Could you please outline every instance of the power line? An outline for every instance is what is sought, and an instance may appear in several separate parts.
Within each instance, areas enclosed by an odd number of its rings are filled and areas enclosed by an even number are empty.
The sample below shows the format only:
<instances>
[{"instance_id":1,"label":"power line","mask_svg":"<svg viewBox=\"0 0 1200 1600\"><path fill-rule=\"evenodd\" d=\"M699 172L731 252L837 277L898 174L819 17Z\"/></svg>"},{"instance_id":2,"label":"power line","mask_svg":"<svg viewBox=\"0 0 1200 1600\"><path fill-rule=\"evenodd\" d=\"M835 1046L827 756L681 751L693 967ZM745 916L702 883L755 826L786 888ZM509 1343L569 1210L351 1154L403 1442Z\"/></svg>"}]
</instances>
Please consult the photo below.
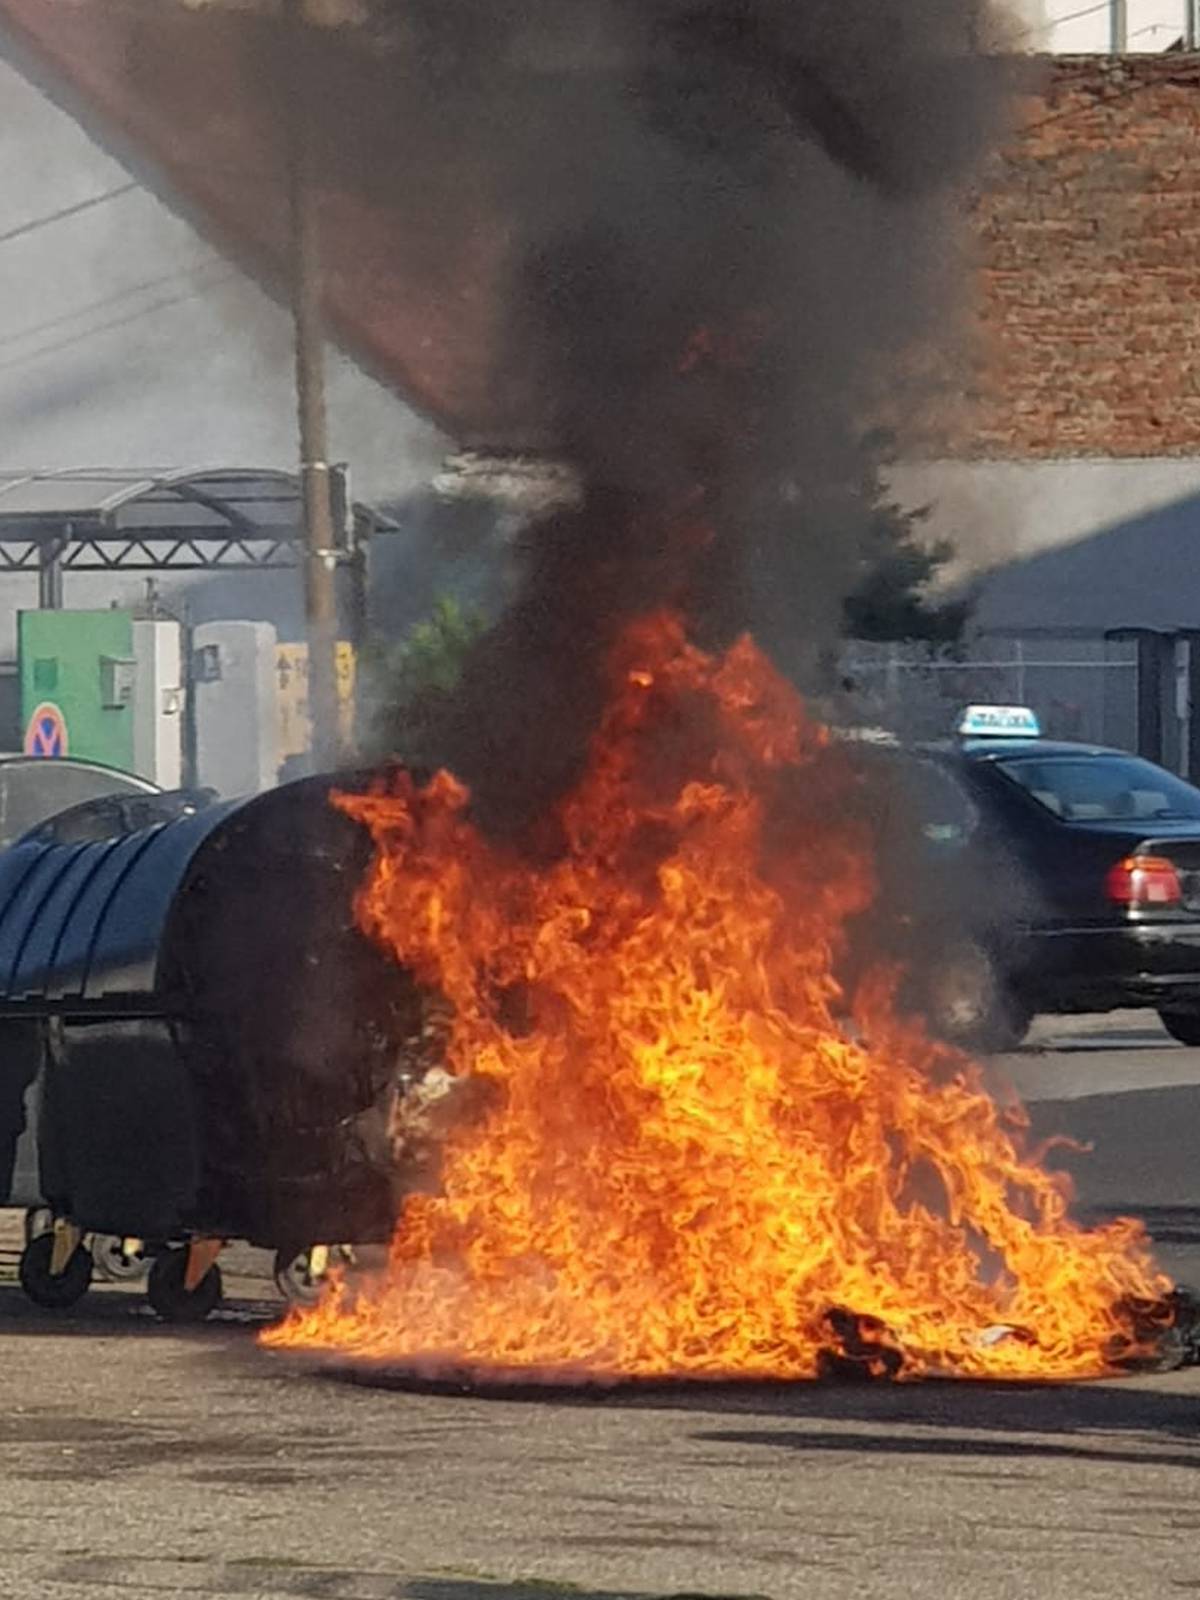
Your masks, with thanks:
<instances>
[{"instance_id":1,"label":"power line","mask_svg":"<svg viewBox=\"0 0 1200 1600\"><path fill-rule=\"evenodd\" d=\"M22 237L136 190L140 186L132 181L37 218L0 233L0 244Z\"/></svg>"},{"instance_id":2,"label":"power line","mask_svg":"<svg viewBox=\"0 0 1200 1600\"><path fill-rule=\"evenodd\" d=\"M222 284L241 276L236 270L230 270L212 282L192 290L162 299L153 304L107 321L36 349L18 354L0 363L0 373L73 347L91 338L127 325L158 312L200 297Z\"/></svg>"},{"instance_id":3,"label":"power line","mask_svg":"<svg viewBox=\"0 0 1200 1600\"><path fill-rule=\"evenodd\" d=\"M118 291L70 311L62 313L26 328L0 336L0 349L35 338L124 301L176 282L181 282L219 263L221 258L215 255L189 268L161 275ZM88 330L77 330L82 336Z\"/></svg>"},{"instance_id":4,"label":"power line","mask_svg":"<svg viewBox=\"0 0 1200 1600\"><path fill-rule=\"evenodd\" d=\"M1179 25L1159 22L1146 25L1133 31L1129 36L1130 39L1141 37L1150 33L1165 33L1177 39L1183 37Z\"/></svg>"},{"instance_id":5,"label":"power line","mask_svg":"<svg viewBox=\"0 0 1200 1600\"><path fill-rule=\"evenodd\" d=\"M1023 39L1038 34L1051 32L1060 25L1111 10L1111 0L1098 0L1098 2L1073 12L1023 29L1014 38Z\"/></svg>"},{"instance_id":6,"label":"power line","mask_svg":"<svg viewBox=\"0 0 1200 1600\"><path fill-rule=\"evenodd\" d=\"M1033 36L1051 33L1061 25L1112 10L1112 0L1096 0L1096 2L1077 10L1022 29L1015 35L1011 36L1016 42ZM1135 38L1152 32L1169 32L1178 35L1180 30L1174 23L1154 23L1134 30L1128 37Z\"/></svg>"}]
</instances>

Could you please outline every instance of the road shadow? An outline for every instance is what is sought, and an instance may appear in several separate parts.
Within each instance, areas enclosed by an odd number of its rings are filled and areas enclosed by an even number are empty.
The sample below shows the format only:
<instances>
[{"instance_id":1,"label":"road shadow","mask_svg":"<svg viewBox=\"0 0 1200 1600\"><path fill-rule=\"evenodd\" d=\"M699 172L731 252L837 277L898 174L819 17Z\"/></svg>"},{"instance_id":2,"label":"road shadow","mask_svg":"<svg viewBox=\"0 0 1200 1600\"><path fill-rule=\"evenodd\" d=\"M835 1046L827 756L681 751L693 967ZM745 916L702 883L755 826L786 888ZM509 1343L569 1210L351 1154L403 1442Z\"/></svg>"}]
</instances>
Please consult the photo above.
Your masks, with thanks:
<instances>
[{"instance_id":1,"label":"road shadow","mask_svg":"<svg viewBox=\"0 0 1200 1600\"><path fill-rule=\"evenodd\" d=\"M479 1579L448 1578L419 1578L408 1580L402 1589L404 1600L555 1600L558 1596L565 1600L765 1600L764 1596L733 1593L727 1590L696 1590L664 1592L597 1590L570 1584L558 1584L542 1580L507 1582Z\"/></svg>"},{"instance_id":2,"label":"road shadow","mask_svg":"<svg viewBox=\"0 0 1200 1600\"><path fill-rule=\"evenodd\" d=\"M151 1559L91 1555L68 1557L50 1573L59 1583L86 1585L89 1593L97 1584L143 1594L151 1591L177 1594L266 1595L296 1598L381 1592L379 1571L281 1556L222 1561L186 1561L166 1555ZM397 1600L768 1600L764 1595L724 1589L655 1591L599 1589L545 1579L503 1580L483 1576L425 1575L401 1578L397 1573L386 1591Z\"/></svg>"},{"instance_id":3,"label":"road shadow","mask_svg":"<svg viewBox=\"0 0 1200 1600\"><path fill-rule=\"evenodd\" d=\"M698 1442L737 1447L764 1447L818 1458L848 1455L900 1460L913 1458L971 1461L1069 1461L1139 1467L1200 1468L1200 1434L1194 1421L1173 1411L1166 1416L1144 1397L1117 1418L1112 1410L1097 1416L1082 1407L1072 1423L1065 1428L1061 1418L1050 1426L1045 1419L1029 1419L1039 1435L1016 1436L1016 1431L980 1433L971 1417L964 1418L960 1431L951 1431L943 1416L935 1426L946 1430L897 1434L893 1418L886 1429L770 1428L722 1428L699 1431L690 1436ZM914 1417L913 1422L928 1430L928 1419Z\"/></svg>"},{"instance_id":4,"label":"road shadow","mask_svg":"<svg viewBox=\"0 0 1200 1600\"><path fill-rule=\"evenodd\" d=\"M422 1378L410 1370L259 1348L254 1324L212 1323L193 1328L164 1327L148 1319L92 1317L67 1323L46 1315L23 1332L93 1336L132 1330L187 1346L197 1377L245 1378L277 1393L280 1378L293 1394L296 1381L337 1385L374 1396L373 1416L388 1416L392 1396L409 1436L419 1413L398 1408L402 1398L432 1402L421 1410L428 1428L439 1429L463 1407L465 1416L485 1405L501 1419L504 1407L537 1408L553 1426L553 1413L573 1410L677 1413L685 1435L733 1473L754 1464L748 1447L820 1459L854 1455L886 1461L937 1457L968 1473L984 1462L1069 1461L1140 1467L1200 1468L1200 1371L1071 1384L931 1380L893 1383L638 1381L620 1383L491 1381L465 1374ZM300 1467L274 1460L276 1436L270 1428L246 1440L249 1462L225 1461L226 1433L210 1447L215 1460L194 1467L200 1475L246 1473L255 1485L290 1483ZM123 1433L112 1441L95 1439L85 1459L52 1465L53 1477L94 1474L102 1450L109 1471L148 1463L147 1449L181 1450L177 1438L161 1444ZM341 1431L310 1440L308 1470L323 1472L329 1464L321 1452L343 1440ZM49 1423L32 1415L13 1420L11 1444ZM341 1471L370 1467L361 1444L355 1442Z\"/></svg>"},{"instance_id":5,"label":"road shadow","mask_svg":"<svg viewBox=\"0 0 1200 1600\"><path fill-rule=\"evenodd\" d=\"M1061 1019L1065 1025L1053 1033L1029 1039L1008 1055L1017 1060L1102 1053L1106 1055L1121 1051L1167 1051L1176 1053L1184 1049L1158 1025L1124 1026L1106 1031L1073 1032L1065 1023L1067 1019ZM1003 1063L1006 1055L993 1058Z\"/></svg>"},{"instance_id":6,"label":"road shadow","mask_svg":"<svg viewBox=\"0 0 1200 1600\"><path fill-rule=\"evenodd\" d=\"M47 1310L31 1304L17 1284L0 1284L0 1335L6 1339L50 1337L86 1339L119 1334L132 1337L188 1337L211 1343L216 1335L248 1338L281 1315L280 1304L266 1300L231 1298L203 1323L190 1326L163 1322L149 1309L143 1289L94 1286L76 1305L66 1310Z\"/></svg>"},{"instance_id":7,"label":"road shadow","mask_svg":"<svg viewBox=\"0 0 1200 1600\"><path fill-rule=\"evenodd\" d=\"M1080 1219L1090 1226L1100 1225L1119 1217L1136 1216L1144 1225L1152 1240L1162 1245L1200 1246L1200 1206L1183 1205L1169 1206L1139 1206L1134 1203L1117 1200L1106 1205L1080 1208Z\"/></svg>"},{"instance_id":8,"label":"road shadow","mask_svg":"<svg viewBox=\"0 0 1200 1600\"><path fill-rule=\"evenodd\" d=\"M934 1380L888 1383L632 1381L621 1384L544 1384L420 1378L412 1373L380 1366L358 1366L328 1361L302 1363L316 1380L397 1393L503 1404L676 1411L722 1422L735 1417L767 1426L705 1428L691 1437L713 1443L752 1444L800 1450L908 1455L1039 1456L1200 1466L1200 1373L1068 1384ZM815 1424L812 1429L779 1427L785 1421ZM290 1363L297 1357L284 1355L274 1358Z\"/></svg>"}]
</instances>

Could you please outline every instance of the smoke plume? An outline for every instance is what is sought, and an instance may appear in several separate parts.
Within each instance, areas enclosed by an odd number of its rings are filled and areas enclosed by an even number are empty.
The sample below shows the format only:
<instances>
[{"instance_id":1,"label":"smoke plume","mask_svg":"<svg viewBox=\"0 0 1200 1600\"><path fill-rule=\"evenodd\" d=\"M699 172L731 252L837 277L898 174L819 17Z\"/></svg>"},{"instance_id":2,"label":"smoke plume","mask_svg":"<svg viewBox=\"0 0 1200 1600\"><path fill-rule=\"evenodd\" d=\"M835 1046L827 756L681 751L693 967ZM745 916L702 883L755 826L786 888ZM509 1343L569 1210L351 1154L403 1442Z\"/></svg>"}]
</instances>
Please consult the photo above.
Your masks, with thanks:
<instances>
[{"instance_id":1,"label":"smoke plume","mask_svg":"<svg viewBox=\"0 0 1200 1600\"><path fill-rule=\"evenodd\" d=\"M852 582L872 472L866 437L884 389L903 386L910 355L963 307L968 279L963 194L996 123L995 75L972 49L989 22L982 5L954 0L596 0L570 8L587 29L592 64L499 82L480 72L476 51L495 49L496 6L440 5L426 26L487 111L491 192L517 238L503 319L505 384L532 394L552 448L573 462L585 486L585 506L529 530L525 591L472 661L464 691L438 730L439 754L467 777L492 824L521 826L574 771L600 699L596 670L614 630L630 612L664 602L683 607L707 643L748 627L792 670L801 671L837 626L840 599ZM525 6L510 25L509 53L549 59L562 30L547 9Z\"/></svg>"},{"instance_id":2,"label":"smoke plume","mask_svg":"<svg viewBox=\"0 0 1200 1600\"><path fill-rule=\"evenodd\" d=\"M470 367L474 403L460 430L466 443L542 449L571 464L584 487L582 506L527 529L519 598L477 650L454 702L426 708L421 753L449 763L472 785L484 820L519 829L575 771L598 704L597 667L615 630L630 613L663 603L684 607L703 643L718 643L747 626L794 672L830 637L855 568L874 470L868 436L882 410L903 410L916 354L958 318L969 282L964 197L996 127L1001 98L995 60L982 54L994 25L986 0L353 0L329 0L301 50L281 49L277 22L262 29L251 71L281 130L301 95L321 184L393 209L389 266L425 293L477 263L476 277L445 311L444 335L426 329L421 360Z\"/></svg>"}]
</instances>

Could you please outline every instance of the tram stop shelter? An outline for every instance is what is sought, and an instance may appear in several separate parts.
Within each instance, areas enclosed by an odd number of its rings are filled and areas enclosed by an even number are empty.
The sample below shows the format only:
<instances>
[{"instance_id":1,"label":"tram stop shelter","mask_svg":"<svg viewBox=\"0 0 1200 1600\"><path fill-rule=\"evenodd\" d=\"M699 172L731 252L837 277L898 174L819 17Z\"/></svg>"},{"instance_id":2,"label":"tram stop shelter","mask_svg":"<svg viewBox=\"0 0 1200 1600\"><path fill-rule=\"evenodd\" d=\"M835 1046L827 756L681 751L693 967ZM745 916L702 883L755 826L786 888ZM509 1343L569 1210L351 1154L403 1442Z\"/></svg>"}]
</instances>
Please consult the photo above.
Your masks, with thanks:
<instances>
[{"instance_id":1,"label":"tram stop shelter","mask_svg":"<svg viewBox=\"0 0 1200 1600\"><path fill-rule=\"evenodd\" d=\"M182 471L88 469L41 472L0 472L0 574L37 574L40 607L53 610L63 606L63 579L66 572L169 573L241 569L257 570L299 567L307 556L301 490L297 476L275 469L227 468ZM374 533L398 531L396 523L376 510L348 499L344 470L333 471L336 549L330 556L348 575L352 633L358 634L366 622L366 551Z\"/></svg>"}]
</instances>

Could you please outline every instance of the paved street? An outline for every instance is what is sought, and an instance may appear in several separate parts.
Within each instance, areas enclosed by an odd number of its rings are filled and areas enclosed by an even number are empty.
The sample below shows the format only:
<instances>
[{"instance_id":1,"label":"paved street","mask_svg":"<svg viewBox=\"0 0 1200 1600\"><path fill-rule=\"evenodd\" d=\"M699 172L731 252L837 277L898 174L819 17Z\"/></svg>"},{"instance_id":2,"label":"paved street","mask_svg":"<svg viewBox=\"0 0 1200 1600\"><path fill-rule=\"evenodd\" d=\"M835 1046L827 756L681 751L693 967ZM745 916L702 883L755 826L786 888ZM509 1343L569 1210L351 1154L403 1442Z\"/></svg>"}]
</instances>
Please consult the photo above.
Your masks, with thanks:
<instances>
[{"instance_id":1,"label":"paved street","mask_svg":"<svg viewBox=\"0 0 1200 1600\"><path fill-rule=\"evenodd\" d=\"M334 1372L309 1372L255 1349L251 1323L269 1312L269 1288L245 1255L233 1283L236 1319L184 1333L157 1328L124 1290L99 1289L67 1323L30 1312L13 1287L0 1287L0 1327L5 1361L0 1592L9 1600L184 1596L321 1596L342 1600L538 1600L554 1596L768 1596L775 1600L969 1596L972 1600L1186 1593L1200 1588L1200 1372L1062 1388L927 1385L861 1389L810 1386L670 1387L592 1395L477 1396L357 1384ZM1068 1130L1096 1143L1094 1155L1074 1160L1086 1206L1147 1205L1173 1270L1200 1273L1200 1166L1193 1155L1200 1116L1200 1052L1185 1051L1133 1019L1041 1026L1031 1048L992 1067L1031 1095L1037 1131Z\"/></svg>"},{"instance_id":2,"label":"paved street","mask_svg":"<svg viewBox=\"0 0 1200 1600\"><path fill-rule=\"evenodd\" d=\"M1050 1162L1071 1171L1076 1181L1079 1209L1099 1215L1131 1211L1146 1217L1158 1241L1161 1260L1179 1280L1200 1284L1200 1052L1175 1045L1151 1013L1121 1013L1106 1017L1039 1019L1023 1052L994 1061L992 1071L999 1093L1010 1084L1029 1105L1035 1138L1063 1133L1091 1148L1078 1155L1056 1150Z\"/></svg>"}]
</instances>

